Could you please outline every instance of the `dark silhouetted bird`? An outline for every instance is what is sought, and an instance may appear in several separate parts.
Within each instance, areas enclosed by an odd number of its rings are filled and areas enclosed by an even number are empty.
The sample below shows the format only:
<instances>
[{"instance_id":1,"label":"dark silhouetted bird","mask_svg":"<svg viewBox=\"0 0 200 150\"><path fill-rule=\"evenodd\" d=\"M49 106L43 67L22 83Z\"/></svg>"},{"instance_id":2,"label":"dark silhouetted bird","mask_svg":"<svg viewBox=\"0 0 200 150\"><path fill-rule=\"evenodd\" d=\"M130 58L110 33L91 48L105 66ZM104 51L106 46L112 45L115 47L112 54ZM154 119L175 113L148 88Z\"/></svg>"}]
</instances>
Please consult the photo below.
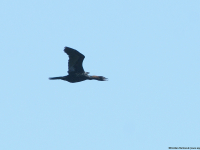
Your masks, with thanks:
<instances>
[{"instance_id":1,"label":"dark silhouetted bird","mask_svg":"<svg viewBox=\"0 0 200 150\"><path fill-rule=\"evenodd\" d=\"M92 80L105 81L108 79L102 76L92 76L88 75L89 73L90 72L85 72L83 68L82 63L85 57L85 56L76 50L69 47L65 47L64 50L65 53L69 56L68 67L68 74L67 76L55 77L48 78L51 80L59 79L67 81L71 83L80 82L86 80Z\"/></svg>"}]
</instances>

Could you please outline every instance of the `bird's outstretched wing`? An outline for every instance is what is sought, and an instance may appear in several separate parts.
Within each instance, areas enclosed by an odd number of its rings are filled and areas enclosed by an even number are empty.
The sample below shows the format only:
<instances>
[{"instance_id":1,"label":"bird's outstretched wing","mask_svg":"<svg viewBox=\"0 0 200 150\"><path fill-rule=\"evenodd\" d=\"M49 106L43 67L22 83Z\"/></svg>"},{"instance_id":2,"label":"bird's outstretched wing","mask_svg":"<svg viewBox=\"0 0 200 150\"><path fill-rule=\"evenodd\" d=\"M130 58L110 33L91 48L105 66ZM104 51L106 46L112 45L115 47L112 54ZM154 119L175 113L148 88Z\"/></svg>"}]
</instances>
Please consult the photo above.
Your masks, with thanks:
<instances>
[{"instance_id":1,"label":"bird's outstretched wing","mask_svg":"<svg viewBox=\"0 0 200 150\"><path fill-rule=\"evenodd\" d=\"M85 56L76 50L69 47L65 47L64 50L65 53L69 56L68 67L68 73L84 73L84 69L83 68L82 63L85 57Z\"/></svg>"}]
</instances>

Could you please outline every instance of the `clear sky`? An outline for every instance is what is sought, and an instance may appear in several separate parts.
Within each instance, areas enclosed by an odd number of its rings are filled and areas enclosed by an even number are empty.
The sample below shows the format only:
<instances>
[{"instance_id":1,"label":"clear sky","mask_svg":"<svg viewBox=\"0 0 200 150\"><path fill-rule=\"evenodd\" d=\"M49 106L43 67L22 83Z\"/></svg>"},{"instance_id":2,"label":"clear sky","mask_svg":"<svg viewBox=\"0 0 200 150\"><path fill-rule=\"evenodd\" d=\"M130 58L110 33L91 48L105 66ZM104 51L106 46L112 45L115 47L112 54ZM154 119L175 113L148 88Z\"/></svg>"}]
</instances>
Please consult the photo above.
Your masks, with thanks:
<instances>
[{"instance_id":1,"label":"clear sky","mask_svg":"<svg viewBox=\"0 0 200 150\"><path fill-rule=\"evenodd\" d=\"M168 147L200 147L200 70L200 0L117 0L59 0L55 1L33 0L26 1L22 0L1 0L0 5L0 16L1 20L0 37L0 68L1 72L0 117L0 146L2 150L125 150L142 149L155 150L168 149ZM110 79L106 82L94 81L86 81L75 84L60 80L54 81L47 80L50 77L67 75L68 56L62 51L66 45L78 50L86 56L83 64L86 71L93 75L102 75Z\"/></svg>"}]
</instances>

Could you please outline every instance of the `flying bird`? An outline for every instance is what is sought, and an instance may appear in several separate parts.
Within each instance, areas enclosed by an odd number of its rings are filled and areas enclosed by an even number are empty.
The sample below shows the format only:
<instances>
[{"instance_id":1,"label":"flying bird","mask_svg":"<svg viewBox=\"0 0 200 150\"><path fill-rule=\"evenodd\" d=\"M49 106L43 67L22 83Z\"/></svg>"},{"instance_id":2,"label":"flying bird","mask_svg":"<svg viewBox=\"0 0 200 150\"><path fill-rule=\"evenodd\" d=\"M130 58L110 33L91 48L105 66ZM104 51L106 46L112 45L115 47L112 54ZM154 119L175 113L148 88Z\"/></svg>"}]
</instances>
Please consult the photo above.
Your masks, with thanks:
<instances>
[{"instance_id":1,"label":"flying bird","mask_svg":"<svg viewBox=\"0 0 200 150\"><path fill-rule=\"evenodd\" d=\"M69 57L68 66L68 75L66 76L55 77L51 77L48 79L53 80L59 79L73 83L80 82L86 80L92 80L105 81L108 79L102 76L94 76L96 75L91 76L90 77L89 72L85 72L82 65L83 61L85 57L85 56L76 50L72 48L68 47L66 47L65 46L64 51Z\"/></svg>"}]
</instances>

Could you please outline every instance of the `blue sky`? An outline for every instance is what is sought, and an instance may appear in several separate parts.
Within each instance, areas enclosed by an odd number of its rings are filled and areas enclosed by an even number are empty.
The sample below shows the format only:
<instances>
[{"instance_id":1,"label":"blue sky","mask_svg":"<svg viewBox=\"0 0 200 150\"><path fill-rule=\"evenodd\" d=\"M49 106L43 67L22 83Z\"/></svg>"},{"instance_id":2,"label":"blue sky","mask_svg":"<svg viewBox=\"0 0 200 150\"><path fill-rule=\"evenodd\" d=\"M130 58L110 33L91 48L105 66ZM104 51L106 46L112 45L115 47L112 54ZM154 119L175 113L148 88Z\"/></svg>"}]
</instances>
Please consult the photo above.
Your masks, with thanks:
<instances>
[{"instance_id":1,"label":"blue sky","mask_svg":"<svg viewBox=\"0 0 200 150\"><path fill-rule=\"evenodd\" d=\"M142 1L121 1L106 0L96 1L88 0L84 1L80 0L69 1L63 0L57 1L31 0L27 1L23 0L14 1L9 0L0 2L1 27L0 32L1 48L0 55L1 83L0 120L0 147L4 150L88 150L123 150L142 149L159 150L174 146L191 146L195 147L199 146L200 124L199 94L200 88L199 71L200 63L199 59L200 53L200 0L194 0L190 1L186 0ZM49 81L49 77L67 75L67 68L68 56L63 52L64 46L75 48L86 56L83 64L86 71L93 75L102 75L110 79L106 82L88 81L73 84L63 81Z\"/></svg>"}]
</instances>

